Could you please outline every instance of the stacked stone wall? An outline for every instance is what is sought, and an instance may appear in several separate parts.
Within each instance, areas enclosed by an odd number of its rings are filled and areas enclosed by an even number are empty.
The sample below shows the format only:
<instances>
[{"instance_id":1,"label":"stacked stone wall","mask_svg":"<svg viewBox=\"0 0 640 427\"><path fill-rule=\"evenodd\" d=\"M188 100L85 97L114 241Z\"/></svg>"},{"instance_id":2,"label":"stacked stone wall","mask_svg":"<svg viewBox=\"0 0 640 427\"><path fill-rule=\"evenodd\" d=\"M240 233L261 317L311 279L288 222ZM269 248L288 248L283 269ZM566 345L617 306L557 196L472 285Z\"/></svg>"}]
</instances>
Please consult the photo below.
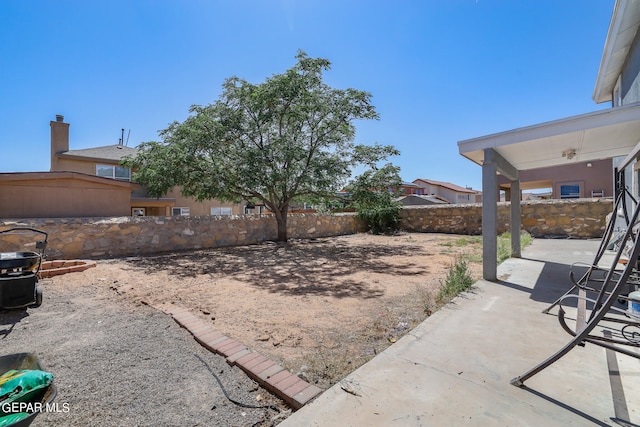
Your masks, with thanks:
<instances>
[{"instance_id":1,"label":"stacked stone wall","mask_svg":"<svg viewBox=\"0 0 640 427\"><path fill-rule=\"evenodd\" d=\"M30 227L45 231L49 236L47 254L48 259L84 259L135 256L180 251L255 244L277 239L277 229L275 217L248 215L244 216L218 217L209 216L74 218L0 220L0 230L15 227ZM605 217L613 208L613 201L605 199L579 199L564 201L536 201L522 204L522 228L536 237L545 236L566 236L578 238L596 238L602 236L605 225ZM403 231L480 235L482 231L482 204L422 206L404 207L400 227ZM365 224L352 213L331 215L311 214L291 214L288 219L289 238L304 239L352 234L366 230ZM498 207L498 233L509 231L510 212L509 203L500 203ZM5 238L0 239L0 251L13 251L24 250L17 241Z\"/></svg>"},{"instance_id":2,"label":"stacked stone wall","mask_svg":"<svg viewBox=\"0 0 640 427\"><path fill-rule=\"evenodd\" d=\"M29 227L48 232L47 258L52 259L103 258L144 255L178 251L256 244L277 239L277 225L274 217L265 215L261 216L249 215L245 216L219 217L208 216L138 217L88 218L23 219L17 220L0 220L0 230L15 227ZM293 214L288 217L288 227L289 237L302 239L351 234L366 230L364 224L352 214L325 215L313 214ZM0 251L11 251L24 250L20 246L24 241L4 238Z\"/></svg>"},{"instance_id":3,"label":"stacked stone wall","mask_svg":"<svg viewBox=\"0 0 640 427\"><path fill-rule=\"evenodd\" d=\"M524 202L521 206L521 227L535 237L550 236L565 236L579 238L600 238L604 232L606 215L612 211L614 202L610 199L573 199L569 200L549 200ZM403 208L401 227L405 231L420 232L431 232L476 235L482 234L482 204L461 205L413 206ZM510 231L510 202L498 203L498 233Z\"/></svg>"}]
</instances>

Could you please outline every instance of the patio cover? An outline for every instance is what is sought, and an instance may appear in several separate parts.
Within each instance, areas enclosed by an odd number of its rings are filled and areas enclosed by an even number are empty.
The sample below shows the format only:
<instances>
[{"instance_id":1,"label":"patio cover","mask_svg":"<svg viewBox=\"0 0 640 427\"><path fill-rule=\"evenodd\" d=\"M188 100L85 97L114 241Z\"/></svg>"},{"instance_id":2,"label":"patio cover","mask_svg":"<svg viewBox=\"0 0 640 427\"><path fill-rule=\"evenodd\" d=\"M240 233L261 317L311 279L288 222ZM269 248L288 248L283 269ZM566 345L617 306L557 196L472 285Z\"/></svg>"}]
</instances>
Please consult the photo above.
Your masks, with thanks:
<instances>
[{"instance_id":1,"label":"patio cover","mask_svg":"<svg viewBox=\"0 0 640 427\"><path fill-rule=\"evenodd\" d=\"M496 281L497 263L497 210L498 194L497 173L502 174L510 180L513 194L520 194L519 171L575 163L606 159L628 155L640 140L640 102L619 107L605 109L585 114L458 142L460 154L483 167L483 277L487 280ZM520 256L519 232L520 228L520 203L511 203L512 254L516 257Z\"/></svg>"}]
</instances>

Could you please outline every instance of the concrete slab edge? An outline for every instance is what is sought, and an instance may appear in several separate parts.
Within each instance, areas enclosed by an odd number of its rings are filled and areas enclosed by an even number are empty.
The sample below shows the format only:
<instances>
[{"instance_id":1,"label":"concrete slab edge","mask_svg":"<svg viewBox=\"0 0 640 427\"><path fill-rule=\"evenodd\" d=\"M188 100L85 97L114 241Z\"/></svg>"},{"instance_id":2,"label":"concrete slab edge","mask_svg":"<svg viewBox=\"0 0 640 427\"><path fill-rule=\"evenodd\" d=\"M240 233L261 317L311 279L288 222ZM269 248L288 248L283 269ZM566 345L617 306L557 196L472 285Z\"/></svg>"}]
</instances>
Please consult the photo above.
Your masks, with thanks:
<instances>
[{"instance_id":1,"label":"concrete slab edge","mask_svg":"<svg viewBox=\"0 0 640 427\"><path fill-rule=\"evenodd\" d=\"M217 331L203 320L186 309L172 304L163 304L154 307L164 313L170 315L182 327L186 329L193 335L195 340L210 351L223 356L230 365L237 366L261 386L286 402L292 409L297 410L304 406L322 393L321 389L303 380L285 369L274 361L259 353L252 350L243 344Z\"/></svg>"}]
</instances>

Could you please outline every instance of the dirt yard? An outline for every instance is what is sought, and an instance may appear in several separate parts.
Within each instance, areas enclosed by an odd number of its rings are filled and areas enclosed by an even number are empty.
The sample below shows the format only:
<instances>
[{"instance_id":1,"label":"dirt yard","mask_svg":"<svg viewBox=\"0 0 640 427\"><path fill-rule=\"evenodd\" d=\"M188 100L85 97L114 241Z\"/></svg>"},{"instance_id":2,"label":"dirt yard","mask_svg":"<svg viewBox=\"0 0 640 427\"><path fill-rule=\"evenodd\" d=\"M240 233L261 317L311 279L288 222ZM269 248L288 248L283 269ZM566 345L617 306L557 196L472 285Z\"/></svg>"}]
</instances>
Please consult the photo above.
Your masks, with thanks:
<instances>
[{"instance_id":1,"label":"dirt yard","mask_svg":"<svg viewBox=\"0 0 640 427\"><path fill-rule=\"evenodd\" d=\"M381 351L415 326L436 308L435 295L457 255L464 254L474 277L479 277L481 242L477 237L437 234L403 233L392 237L363 234L309 240L293 240L286 244L275 243L145 257L99 261L96 268L52 278L70 290L76 287L103 287L133 302L151 305L170 303L187 308L212 324L215 329L280 362L286 368L323 388L328 387Z\"/></svg>"}]
</instances>

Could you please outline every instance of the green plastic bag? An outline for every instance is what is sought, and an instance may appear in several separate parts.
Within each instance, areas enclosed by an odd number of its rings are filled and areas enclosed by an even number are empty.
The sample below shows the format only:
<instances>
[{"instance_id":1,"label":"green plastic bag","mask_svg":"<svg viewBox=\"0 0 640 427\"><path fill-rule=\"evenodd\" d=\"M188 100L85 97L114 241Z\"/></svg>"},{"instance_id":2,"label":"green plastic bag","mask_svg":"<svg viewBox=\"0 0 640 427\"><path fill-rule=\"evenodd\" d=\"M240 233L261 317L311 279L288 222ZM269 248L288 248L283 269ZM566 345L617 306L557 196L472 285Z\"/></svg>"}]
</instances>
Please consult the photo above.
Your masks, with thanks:
<instances>
[{"instance_id":1,"label":"green plastic bag","mask_svg":"<svg viewBox=\"0 0 640 427\"><path fill-rule=\"evenodd\" d=\"M11 425L15 423L17 423L27 418L32 414L24 412L20 412L18 413L14 413L9 415L1 416L0 417L0 427L10 426Z\"/></svg>"},{"instance_id":2,"label":"green plastic bag","mask_svg":"<svg viewBox=\"0 0 640 427\"><path fill-rule=\"evenodd\" d=\"M0 376L0 427L6 426L28 417L33 412L40 409L42 394L46 388L50 386L53 381L53 374L39 370L10 370ZM32 403L32 405L27 405L24 403Z\"/></svg>"}]
</instances>

